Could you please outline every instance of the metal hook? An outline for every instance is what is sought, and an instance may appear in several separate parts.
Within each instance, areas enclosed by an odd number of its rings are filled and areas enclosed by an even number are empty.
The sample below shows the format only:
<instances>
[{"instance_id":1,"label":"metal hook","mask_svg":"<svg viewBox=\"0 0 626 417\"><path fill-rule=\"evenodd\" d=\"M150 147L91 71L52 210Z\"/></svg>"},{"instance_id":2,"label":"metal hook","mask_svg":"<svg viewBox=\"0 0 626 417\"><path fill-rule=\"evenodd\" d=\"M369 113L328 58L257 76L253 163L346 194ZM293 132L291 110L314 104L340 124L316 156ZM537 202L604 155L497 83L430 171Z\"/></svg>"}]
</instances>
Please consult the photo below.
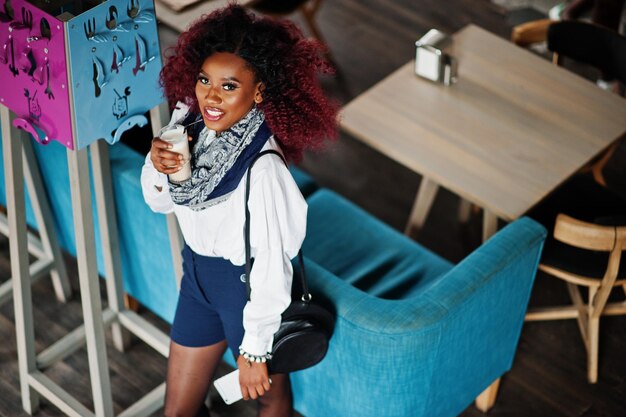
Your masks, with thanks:
<instances>
[{"instance_id":1,"label":"metal hook","mask_svg":"<svg viewBox=\"0 0 626 417\"><path fill-rule=\"evenodd\" d=\"M21 12L22 16L22 20L20 22L14 21L9 24L9 28L12 30L16 30L27 29L32 30L32 12L24 7L23 6Z\"/></svg>"},{"instance_id":2,"label":"metal hook","mask_svg":"<svg viewBox=\"0 0 626 417\"><path fill-rule=\"evenodd\" d=\"M114 5L109 8L109 15L106 20L106 25L108 29L112 30L116 28L117 26L117 18L118 14L117 9Z\"/></svg>"},{"instance_id":3,"label":"metal hook","mask_svg":"<svg viewBox=\"0 0 626 417\"><path fill-rule=\"evenodd\" d=\"M22 24L30 30L32 30L32 26L33 20L32 11L25 9L27 8L22 7Z\"/></svg>"},{"instance_id":4,"label":"metal hook","mask_svg":"<svg viewBox=\"0 0 626 417\"><path fill-rule=\"evenodd\" d=\"M12 6L10 0L6 0L3 7L4 11L5 12L0 12L0 21L3 22L9 22L13 20L14 18L14 11Z\"/></svg>"},{"instance_id":5,"label":"metal hook","mask_svg":"<svg viewBox=\"0 0 626 417\"><path fill-rule=\"evenodd\" d=\"M48 97L50 99L54 99L54 95L50 86L50 64L47 58L46 59L46 63L45 61L46 69L47 86L44 92Z\"/></svg>"},{"instance_id":6,"label":"metal hook","mask_svg":"<svg viewBox=\"0 0 626 417\"><path fill-rule=\"evenodd\" d=\"M51 38L51 30L50 25L46 18L41 18L40 21L40 31L41 37L50 40Z\"/></svg>"},{"instance_id":7,"label":"metal hook","mask_svg":"<svg viewBox=\"0 0 626 417\"><path fill-rule=\"evenodd\" d=\"M139 0L129 0L129 2L127 8L127 14L131 19L135 19L139 13L140 11L140 7Z\"/></svg>"},{"instance_id":8,"label":"metal hook","mask_svg":"<svg viewBox=\"0 0 626 417\"><path fill-rule=\"evenodd\" d=\"M85 35L88 40L91 40L96 34L96 26L95 17L90 20L88 19L86 23L83 24L84 28Z\"/></svg>"},{"instance_id":9,"label":"metal hook","mask_svg":"<svg viewBox=\"0 0 626 417\"><path fill-rule=\"evenodd\" d=\"M11 62L9 65L9 69L14 76L16 76L19 74L19 70L16 68L15 63L15 59L14 42L12 36L9 36L9 40L11 48Z\"/></svg>"}]
</instances>

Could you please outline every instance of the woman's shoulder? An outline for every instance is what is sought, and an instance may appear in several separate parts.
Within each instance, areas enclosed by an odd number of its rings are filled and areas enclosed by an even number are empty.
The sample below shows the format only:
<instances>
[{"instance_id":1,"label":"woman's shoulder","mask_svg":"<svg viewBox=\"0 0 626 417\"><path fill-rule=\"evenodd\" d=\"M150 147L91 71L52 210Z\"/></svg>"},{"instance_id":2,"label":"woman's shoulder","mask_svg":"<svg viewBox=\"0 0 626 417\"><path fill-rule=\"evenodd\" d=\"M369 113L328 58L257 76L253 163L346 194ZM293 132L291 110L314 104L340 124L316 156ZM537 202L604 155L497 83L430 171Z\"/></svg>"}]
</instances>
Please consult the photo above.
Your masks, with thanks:
<instances>
[{"instance_id":1,"label":"woman's shoulder","mask_svg":"<svg viewBox=\"0 0 626 417\"><path fill-rule=\"evenodd\" d=\"M252 168L251 173L252 178L251 185L253 190L259 187L266 191L271 190L272 193L280 193L289 196L300 193L299 189L284 160L277 155L273 154L265 154L257 159ZM260 151L273 150L283 155L281 148L278 142L272 136Z\"/></svg>"},{"instance_id":2,"label":"woman's shoulder","mask_svg":"<svg viewBox=\"0 0 626 417\"><path fill-rule=\"evenodd\" d=\"M275 154L266 154L257 158L252 169L252 174L259 172L267 171L269 173L289 173L289 172L284 161L284 154L277 140L272 136L262 148L261 152L270 150L278 152L283 158L282 158Z\"/></svg>"}]
</instances>

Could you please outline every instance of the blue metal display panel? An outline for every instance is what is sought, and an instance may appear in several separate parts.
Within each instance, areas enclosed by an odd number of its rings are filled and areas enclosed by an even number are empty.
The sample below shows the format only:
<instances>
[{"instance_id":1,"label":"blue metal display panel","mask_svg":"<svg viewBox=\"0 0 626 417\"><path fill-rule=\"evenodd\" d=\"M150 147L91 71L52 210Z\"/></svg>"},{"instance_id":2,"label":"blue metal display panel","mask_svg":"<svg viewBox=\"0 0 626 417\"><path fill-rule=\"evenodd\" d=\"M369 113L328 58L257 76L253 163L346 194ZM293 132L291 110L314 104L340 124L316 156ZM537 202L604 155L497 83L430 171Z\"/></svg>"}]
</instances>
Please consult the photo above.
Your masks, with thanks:
<instances>
[{"instance_id":1,"label":"blue metal display panel","mask_svg":"<svg viewBox=\"0 0 626 417\"><path fill-rule=\"evenodd\" d=\"M159 73L162 66L153 0L109 0L67 21L67 35L70 63L71 92L73 97L77 144L76 148L80 149L101 138L112 144L119 140L123 132L136 125L142 126L147 123L146 112L163 101L162 91L158 84Z\"/></svg>"}]
</instances>

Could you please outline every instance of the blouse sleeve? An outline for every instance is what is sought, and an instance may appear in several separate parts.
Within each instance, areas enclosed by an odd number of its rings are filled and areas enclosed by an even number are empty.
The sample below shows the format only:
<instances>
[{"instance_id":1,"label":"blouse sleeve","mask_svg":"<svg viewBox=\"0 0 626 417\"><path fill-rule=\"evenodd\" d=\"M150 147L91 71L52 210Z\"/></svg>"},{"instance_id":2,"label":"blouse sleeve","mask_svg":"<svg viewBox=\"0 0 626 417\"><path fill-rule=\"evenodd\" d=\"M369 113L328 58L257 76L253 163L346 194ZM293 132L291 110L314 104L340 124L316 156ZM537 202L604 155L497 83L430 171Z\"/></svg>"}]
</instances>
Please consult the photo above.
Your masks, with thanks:
<instances>
[{"instance_id":1,"label":"blouse sleeve","mask_svg":"<svg viewBox=\"0 0 626 417\"><path fill-rule=\"evenodd\" d=\"M150 158L150 154L149 152L145 159L141 174L141 183L143 196L145 201L154 212L167 214L173 212L174 208L174 204L170 196L167 175L159 172L154 168Z\"/></svg>"},{"instance_id":2,"label":"blouse sleeve","mask_svg":"<svg viewBox=\"0 0 626 417\"><path fill-rule=\"evenodd\" d=\"M306 225L307 205L292 177L282 162L269 164L261 158L253 169L249 205L251 220L251 254L254 259L250 280L251 288L251 300L245 305L243 322L245 331L241 348L247 353L260 356L271 352L274 333L278 330L281 320L281 315L291 302L292 264L290 260L297 255L306 234Z\"/></svg>"},{"instance_id":3,"label":"blouse sleeve","mask_svg":"<svg viewBox=\"0 0 626 417\"><path fill-rule=\"evenodd\" d=\"M154 168L150 158L150 153L148 153L145 159L141 174L141 183L143 196L145 201L152 210L159 213L169 213L174 211L174 205L169 192L169 187L167 175L159 172ZM185 104L178 102L172 113L170 124L179 120L187 114L189 107Z\"/></svg>"}]
</instances>

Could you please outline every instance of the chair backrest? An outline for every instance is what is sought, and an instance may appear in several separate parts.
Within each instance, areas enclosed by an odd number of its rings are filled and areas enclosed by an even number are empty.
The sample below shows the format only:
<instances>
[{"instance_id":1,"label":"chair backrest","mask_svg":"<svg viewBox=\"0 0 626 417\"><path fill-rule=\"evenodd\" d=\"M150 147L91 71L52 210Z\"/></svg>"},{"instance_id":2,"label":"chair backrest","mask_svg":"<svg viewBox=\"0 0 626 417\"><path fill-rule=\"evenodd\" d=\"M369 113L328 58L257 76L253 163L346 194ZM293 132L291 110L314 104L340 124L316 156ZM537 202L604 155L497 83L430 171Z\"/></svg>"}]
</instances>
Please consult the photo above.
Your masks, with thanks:
<instances>
[{"instance_id":1,"label":"chair backrest","mask_svg":"<svg viewBox=\"0 0 626 417\"><path fill-rule=\"evenodd\" d=\"M622 252L626 251L626 226L622 225L602 225L581 221L561 213L558 215L554 230L554 238L566 244L580 248L589 250L610 252L607 268L604 278L607 284L612 286L619 272Z\"/></svg>"},{"instance_id":2,"label":"chair backrest","mask_svg":"<svg viewBox=\"0 0 626 417\"><path fill-rule=\"evenodd\" d=\"M564 243L587 250L604 251L611 251L616 247L617 239L617 227L613 226L606 226L584 222L563 214L559 214L554 229L554 238ZM626 227L621 227L622 229L626 229Z\"/></svg>"},{"instance_id":3,"label":"chair backrest","mask_svg":"<svg viewBox=\"0 0 626 417\"><path fill-rule=\"evenodd\" d=\"M579 21L561 21L550 24L547 34L547 41L548 49L558 54L593 66L604 72L606 76L617 78L626 84L626 38L616 32L598 25Z\"/></svg>"}]
</instances>

